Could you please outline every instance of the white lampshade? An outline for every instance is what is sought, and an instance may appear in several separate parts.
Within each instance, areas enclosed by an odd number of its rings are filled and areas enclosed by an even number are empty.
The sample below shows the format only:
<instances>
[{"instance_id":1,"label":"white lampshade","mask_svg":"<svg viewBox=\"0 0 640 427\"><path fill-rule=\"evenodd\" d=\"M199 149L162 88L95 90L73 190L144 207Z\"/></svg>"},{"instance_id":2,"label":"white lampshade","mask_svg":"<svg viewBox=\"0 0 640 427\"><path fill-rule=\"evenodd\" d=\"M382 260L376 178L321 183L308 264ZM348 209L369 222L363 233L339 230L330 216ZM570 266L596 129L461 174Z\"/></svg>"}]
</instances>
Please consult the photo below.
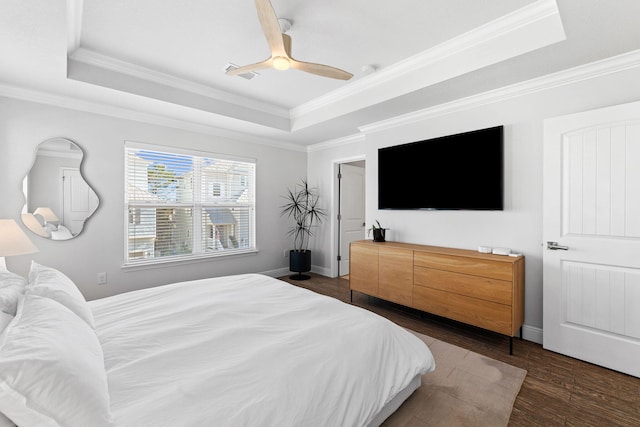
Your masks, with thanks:
<instances>
[{"instance_id":1,"label":"white lampshade","mask_svg":"<svg viewBox=\"0 0 640 427\"><path fill-rule=\"evenodd\" d=\"M33 243L18 224L13 219L0 219L0 257L27 254L39 251Z\"/></svg>"},{"instance_id":2,"label":"white lampshade","mask_svg":"<svg viewBox=\"0 0 640 427\"><path fill-rule=\"evenodd\" d=\"M43 237L51 238L51 232L44 227L37 219L34 214L28 213L23 213L22 216L22 220L24 224L33 232Z\"/></svg>"},{"instance_id":3,"label":"white lampshade","mask_svg":"<svg viewBox=\"0 0 640 427\"><path fill-rule=\"evenodd\" d=\"M52 222L59 221L59 219L55 214L51 208L47 207L38 207L34 212L34 214L38 214L42 216L44 218L45 222Z\"/></svg>"}]
</instances>

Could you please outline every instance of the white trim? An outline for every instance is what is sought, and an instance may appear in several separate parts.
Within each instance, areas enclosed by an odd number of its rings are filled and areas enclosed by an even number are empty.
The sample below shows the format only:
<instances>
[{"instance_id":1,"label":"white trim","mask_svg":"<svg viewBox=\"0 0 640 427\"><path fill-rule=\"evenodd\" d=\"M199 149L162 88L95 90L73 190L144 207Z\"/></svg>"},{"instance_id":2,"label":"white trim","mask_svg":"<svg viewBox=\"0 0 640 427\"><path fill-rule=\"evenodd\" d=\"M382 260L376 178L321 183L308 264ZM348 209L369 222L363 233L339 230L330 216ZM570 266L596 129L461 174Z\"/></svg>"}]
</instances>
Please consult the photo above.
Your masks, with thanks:
<instances>
[{"instance_id":1,"label":"white trim","mask_svg":"<svg viewBox=\"0 0 640 427\"><path fill-rule=\"evenodd\" d=\"M176 119L157 114L141 112L137 110L89 101L81 100L76 98L39 91L22 87L4 84L0 83L0 96L84 112L98 114L132 121L145 123L225 138L241 142L256 144L282 149L302 152L306 151L306 147L294 143L290 143L252 135L183 119Z\"/></svg>"},{"instance_id":2,"label":"white trim","mask_svg":"<svg viewBox=\"0 0 640 427\"><path fill-rule=\"evenodd\" d=\"M311 152L323 150L328 149L339 146L343 146L354 143L359 143L365 141L366 137L364 134L354 134L347 136L323 142L314 144L307 146L307 152Z\"/></svg>"},{"instance_id":3,"label":"white trim","mask_svg":"<svg viewBox=\"0 0 640 427\"><path fill-rule=\"evenodd\" d=\"M125 140L124 143L125 148L141 150L146 150L164 152L169 154L173 154L202 157L214 157L217 159L250 163L257 165L257 159L248 157L235 156L231 155L223 154L211 151L197 150L181 148L172 146L127 140Z\"/></svg>"},{"instance_id":4,"label":"white trim","mask_svg":"<svg viewBox=\"0 0 640 427\"><path fill-rule=\"evenodd\" d=\"M253 159L224 155L224 159L235 162L253 166L251 190L251 200L240 204L217 204L203 201L200 197L203 179L199 171L202 159L215 158L213 153L203 151L129 141L124 141L124 207L123 211L124 217L123 237L124 249L124 261L121 268L151 268L169 263L194 261L205 259L249 254L257 252L256 209L256 192L257 182L256 175L257 161ZM151 210L163 207L192 209L191 236L192 244L191 253L180 255L139 259L130 259L130 234L129 209L133 206L148 206ZM189 202L171 202L167 203L159 202L141 204L129 199L130 195L129 189L131 174L130 166L131 155L140 151L159 152L171 155L188 156L192 162L192 174L194 183L193 192L193 199ZM207 251L200 243L204 241L200 232L200 224L203 224L202 208L217 206L230 207L231 205L241 208L248 208L249 215L248 222L248 239L249 247L212 252Z\"/></svg>"},{"instance_id":5,"label":"white trim","mask_svg":"<svg viewBox=\"0 0 640 427\"><path fill-rule=\"evenodd\" d=\"M449 60L456 55L462 55L469 64L480 60L467 52L476 48L481 49L489 43L498 42L500 38L518 37L516 33L526 28L548 19L560 25L558 32L562 33L561 40L566 39L559 15L559 11L555 0L540 0L519 9L408 58L379 70L375 73L362 78L348 85L290 109L290 116L295 129L295 121L311 113L354 96L358 95L393 84L396 87L403 87L417 79L407 79L408 74L423 74L426 67L432 67L436 64ZM481 67L470 65L474 70ZM458 73L447 76L451 79ZM414 87L406 92L418 89ZM462 68L457 64L457 70Z\"/></svg>"},{"instance_id":6,"label":"white trim","mask_svg":"<svg viewBox=\"0 0 640 427\"><path fill-rule=\"evenodd\" d=\"M366 155L362 154L361 155L357 155L334 159L331 162L337 165L340 164L346 164L355 162L360 161L366 161Z\"/></svg>"},{"instance_id":7,"label":"white trim","mask_svg":"<svg viewBox=\"0 0 640 427\"><path fill-rule=\"evenodd\" d=\"M67 22L67 55L71 54L79 48L81 43L82 13L84 0L66 0Z\"/></svg>"},{"instance_id":8,"label":"white trim","mask_svg":"<svg viewBox=\"0 0 640 427\"><path fill-rule=\"evenodd\" d=\"M543 345L543 329L536 327L530 326L526 324L522 326L522 338L528 341L531 341Z\"/></svg>"},{"instance_id":9,"label":"white trim","mask_svg":"<svg viewBox=\"0 0 640 427\"><path fill-rule=\"evenodd\" d=\"M58 225L63 225L68 226L65 220L65 182L66 172L69 171L73 172L77 171L80 176L81 174L80 167L65 166L61 166L59 169L58 179L59 187L58 193L59 195L59 208L60 212L58 212L59 218ZM86 219L90 218L92 215L91 213ZM83 230L81 229L76 235L77 235ZM97 210L97 206L94 211Z\"/></svg>"},{"instance_id":10,"label":"white trim","mask_svg":"<svg viewBox=\"0 0 640 427\"><path fill-rule=\"evenodd\" d=\"M289 120L289 110L272 104L251 99L226 91L216 89L204 84L198 83L117 59L79 46L67 59L122 74L189 92L201 96L207 97L217 101L222 100L246 108L260 111Z\"/></svg>"},{"instance_id":11,"label":"white trim","mask_svg":"<svg viewBox=\"0 0 640 427\"><path fill-rule=\"evenodd\" d=\"M291 271L287 268L285 267L277 269L260 272L259 274L262 274L276 278L289 275L291 274Z\"/></svg>"},{"instance_id":12,"label":"white trim","mask_svg":"<svg viewBox=\"0 0 640 427\"><path fill-rule=\"evenodd\" d=\"M36 156L49 157L59 158L72 159L83 159L83 153L79 152L74 152L50 150L39 148L36 151Z\"/></svg>"},{"instance_id":13,"label":"white trim","mask_svg":"<svg viewBox=\"0 0 640 427\"><path fill-rule=\"evenodd\" d=\"M640 66L640 49L623 54L529 80L453 101L377 122L357 127L362 133L370 133L382 131L432 118L511 99L571 84L620 72Z\"/></svg>"},{"instance_id":14,"label":"white trim","mask_svg":"<svg viewBox=\"0 0 640 427\"><path fill-rule=\"evenodd\" d=\"M366 162L366 155L356 155L332 160L331 166L332 168L331 174L330 203L330 216L331 220L329 224L330 242L330 274L325 274L329 277L338 277L339 263L337 256L339 251L338 244L338 207L340 195L338 191L339 184L338 179L338 172L341 164L343 164L361 160ZM365 206L366 204L366 190L365 192Z\"/></svg>"},{"instance_id":15,"label":"white trim","mask_svg":"<svg viewBox=\"0 0 640 427\"><path fill-rule=\"evenodd\" d=\"M331 277L329 278L335 277L335 274L333 274L330 268L323 267L315 265L312 265L311 272L327 277Z\"/></svg>"},{"instance_id":16,"label":"white trim","mask_svg":"<svg viewBox=\"0 0 640 427\"><path fill-rule=\"evenodd\" d=\"M121 270L125 271L129 271L153 269L161 267L172 267L178 264L187 264L203 262L210 262L214 259L227 259L231 257L236 257L248 255L254 255L260 252L258 249L248 249L224 253L219 253L196 256L179 256L162 258L158 258L152 261L148 261L133 263L125 263L121 266Z\"/></svg>"},{"instance_id":17,"label":"white trim","mask_svg":"<svg viewBox=\"0 0 640 427\"><path fill-rule=\"evenodd\" d=\"M359 131L366 134L402 126L420 121L522 96L620 72L640 66L640 49L619 55L507 86L398 116L358 127ZM176 119L152 113L144 113L136 110L83 100L0 83L0 96L80 111L162 126L255 144L293 151L308 152L328 149L361 141L360 134L356 134L307 146L255 136L182 119Z\"/></svg>"}]
</instances>

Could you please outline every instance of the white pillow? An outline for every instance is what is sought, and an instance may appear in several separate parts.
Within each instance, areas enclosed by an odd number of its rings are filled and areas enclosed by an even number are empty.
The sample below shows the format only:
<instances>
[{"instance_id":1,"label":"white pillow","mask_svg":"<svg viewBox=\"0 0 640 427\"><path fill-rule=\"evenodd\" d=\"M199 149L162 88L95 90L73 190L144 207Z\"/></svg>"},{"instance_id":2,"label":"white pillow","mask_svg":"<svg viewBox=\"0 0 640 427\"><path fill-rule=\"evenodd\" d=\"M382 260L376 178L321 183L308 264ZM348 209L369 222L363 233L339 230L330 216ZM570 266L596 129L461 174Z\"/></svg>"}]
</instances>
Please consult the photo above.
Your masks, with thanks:
<instances>
[{"instance_id":1,"label":"white pillow","mask_svg":"<svg viewBox=\"0 0 640 427\"><path fill-rule=\"evenodd\" d=\"M50 231L56 231L58 230L58 226L52 223L47 223L42 227Z\"/></svg>"},{"instance_id":2,"label":"white pillow","mask_svg":"<svg viewBox=\"0 0 640 427\"><path fill-rule=\"evenodd\" d=\"M29 292L55 300L69 309L85 321L90 326L94 329L94 320L92 312L83 296L75 284L67 276L55 269L38 264L32 260L29 276Z\"/></svg>"},{"instance_id":3,"label":"white pillow","mask_svg":"<svg viewBox=\"0 0 640 427\"><path fill-rule=\"evenodd\" d=\"M0 267L0 312L6 313L14 316L16 313L18 298L25 292L27 281L23 277L9 271L2 267Z\"/></svg>"},{"instance_id":4,"label":"white pillow","mask_svg":"<svg viewBox=\"0 0 640 427\"><path fill-rule=\"evenodd\" d=\"M0 411L20 426L56 427L65 426L83 426L102 427L113 426L102 350L96 334L86 323L64 306L53 300L35 295L28 291L20 302L16 316L0 337Z\"/></svg>"},{"instance_id":5,"label":"white pillow","mask_svg":"<svg viewBox=\"0 0 640 427\"><path fill-rule=\"evenodd\" d=\"M58 230L52 230L51 233L52 240L66 240L70 239L74 237L72 233L71 233L69 229L62 225L61 225L56 229Z\"/></svg>"}]
</instances>

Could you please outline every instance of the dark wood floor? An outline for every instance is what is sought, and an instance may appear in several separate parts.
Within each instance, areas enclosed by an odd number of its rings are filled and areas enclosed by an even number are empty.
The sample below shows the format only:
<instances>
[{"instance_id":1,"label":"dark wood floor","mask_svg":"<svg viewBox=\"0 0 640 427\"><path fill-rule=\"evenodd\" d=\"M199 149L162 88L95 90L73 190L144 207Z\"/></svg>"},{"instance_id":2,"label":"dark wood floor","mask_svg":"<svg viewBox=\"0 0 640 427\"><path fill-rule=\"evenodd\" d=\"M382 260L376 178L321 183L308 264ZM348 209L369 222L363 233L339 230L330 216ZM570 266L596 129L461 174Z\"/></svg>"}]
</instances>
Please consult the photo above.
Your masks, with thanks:
<instances>
[{"instance_id":1,"label":"dark wood floor","mask_svg":"<svg viewBox=\"0 0 640 427\"><path fill-rule=\"evenodd\" d=\"M354 292L353 304L372 311L389 319L402 326L447 342L527 370L527 376L515 403L509 426L640 426L640 379L544 350L540 345L524 340L515 339L513 344L514 354L509 356L509 339L504 336L444 319ZM311 273L311 280L295 281L285 277L281 279L349 303L350 296L348 280L337 278L333 279Z\"/></svg>"}]
</instances>

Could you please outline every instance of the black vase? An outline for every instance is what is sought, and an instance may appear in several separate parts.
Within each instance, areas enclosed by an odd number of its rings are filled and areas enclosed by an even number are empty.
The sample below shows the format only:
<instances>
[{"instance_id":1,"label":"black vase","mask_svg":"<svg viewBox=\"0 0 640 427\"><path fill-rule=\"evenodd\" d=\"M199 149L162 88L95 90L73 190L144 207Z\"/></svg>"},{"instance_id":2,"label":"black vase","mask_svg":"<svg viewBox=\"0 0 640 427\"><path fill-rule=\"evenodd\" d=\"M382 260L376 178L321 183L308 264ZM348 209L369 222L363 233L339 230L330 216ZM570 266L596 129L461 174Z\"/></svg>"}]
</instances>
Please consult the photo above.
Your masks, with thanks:
<instances>
[{"instance_id":1,"label":"black vase","mask_svg":"<svg viewBox=\"0 0 640 427\"><path fill-rule=\"evenodd\" d=\"M372 230L373 232L373 241L376 242L385 242L385 229L381 228L377 228Z\"/></svg>"},{"instance_id":2,"label":"black vase","mask_svg":"<svg viewBox=\"0 0 640 427\"><path fill-rule=\"evenodd\" d=\"M311 250L296 251L298 250L290 250L289 256L290 264L290 271L299 273L298 274L290 276L290 279L297 280L309 280L311 276L302 274L304 272L309 272L311 269Z\"/></svg>"}]
</instances>

